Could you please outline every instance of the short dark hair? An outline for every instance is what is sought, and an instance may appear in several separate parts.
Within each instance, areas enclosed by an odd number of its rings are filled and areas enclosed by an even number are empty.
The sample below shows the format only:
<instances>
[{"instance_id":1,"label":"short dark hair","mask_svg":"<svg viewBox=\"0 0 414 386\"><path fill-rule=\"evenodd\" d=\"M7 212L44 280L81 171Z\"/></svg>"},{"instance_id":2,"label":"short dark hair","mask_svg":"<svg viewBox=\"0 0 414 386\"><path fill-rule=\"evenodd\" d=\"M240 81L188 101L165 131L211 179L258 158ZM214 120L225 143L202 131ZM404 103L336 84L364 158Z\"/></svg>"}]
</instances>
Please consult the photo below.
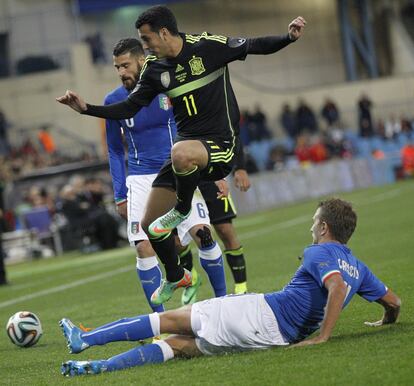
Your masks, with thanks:
<instances>
[{"instance_id":1,"label":"short dark hair","mask_svg":"<svg viewBox=\"0 0 414 386\"><path fill-rule=\"evenodd\" d=\"M352 235L356 227L357 221L357 216L350 203L337 198L332 198L319 203L318 208L320 208L320 222L325 222L328 226L331 234L335 240L343 244L346 244Z\"/></svg>"},{"instance_id":2,"label":"short dark hair","mask_svg":"<svg viewBox=\"0 0 414 386\"><path fill-rule=\"evenodd\" d=\"M138 56L145 55L144 50L142 44L138 39L134 38L123 38L117 42L113 49L113 56L117 57L125 54L130 53L136 56Z\"/></svg>"},{"instance_id":3,"label":"short dark hair","mask_svg":"<svg viewBox=\"0 0 414 386\"><path fill-rule=\"evenodd\" d=\"M159 32L161 28L167 28L172 35L178 35L178 31L177 22L175 17L171 10L164 6L158 5L150 8L143 12L138 18L135 23L136 30L142 26L148 24L153 32Z\"/></svg>"}]
</instances>

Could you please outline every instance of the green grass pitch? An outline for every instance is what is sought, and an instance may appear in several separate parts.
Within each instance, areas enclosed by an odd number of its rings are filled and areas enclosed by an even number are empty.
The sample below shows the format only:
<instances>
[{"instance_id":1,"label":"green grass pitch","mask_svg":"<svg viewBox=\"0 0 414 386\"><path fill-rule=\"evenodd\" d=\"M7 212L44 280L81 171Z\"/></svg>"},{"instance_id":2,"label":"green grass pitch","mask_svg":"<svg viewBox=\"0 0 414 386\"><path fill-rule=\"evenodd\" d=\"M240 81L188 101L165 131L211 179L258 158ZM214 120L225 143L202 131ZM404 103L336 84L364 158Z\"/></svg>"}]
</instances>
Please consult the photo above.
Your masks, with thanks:
<instances>
[{"instance_id":1,"label":"green grass pitch","mask_svg":"<svg viewBox=\"0 0 414 386\"><path fill-rule=\"evenodd\" d=\"M60 376L60 362L70 359L84 360L106 358L131 348L135 343L115 343L100 347L94 347L76 356L69 354L57 322L64 316L91 326L96 326L123 317L149 312L136 276L134 251L128 248L82 256L75 254L8 267L8 276L12 285L0 288L0 384L17 385L213 385L412 385L414 373L414 318L413 314L414 264L414 181L408 181L392 185L335 195L353 202L358 214L358 224L356 232L349 244L356 256L368 264L377 275L401 297L403 303L399 323L375 329L363 326L363 322L377 320L382 316L382 308L356 297L342 314L330 341L322 345L295 349L284 348L219 357L206 357L189 360L174 360L167 363L94 376L69 379ZM264 292L280 289L286 284L300 263L297 258L311 241L310 232L311 220L318 199L239 218L236 224L247 258L249 291ZM9 316L20 310L34 311L42 321L44 335L36 346L24 350L11 344L4 328ZM204 275L204 282L200 291L200 300L209 297L213 294ZM180 296L178 293L167 307L177 307ZM233 283L227 270L229 292L233 287Z\"/></svg>"}]
</instances>

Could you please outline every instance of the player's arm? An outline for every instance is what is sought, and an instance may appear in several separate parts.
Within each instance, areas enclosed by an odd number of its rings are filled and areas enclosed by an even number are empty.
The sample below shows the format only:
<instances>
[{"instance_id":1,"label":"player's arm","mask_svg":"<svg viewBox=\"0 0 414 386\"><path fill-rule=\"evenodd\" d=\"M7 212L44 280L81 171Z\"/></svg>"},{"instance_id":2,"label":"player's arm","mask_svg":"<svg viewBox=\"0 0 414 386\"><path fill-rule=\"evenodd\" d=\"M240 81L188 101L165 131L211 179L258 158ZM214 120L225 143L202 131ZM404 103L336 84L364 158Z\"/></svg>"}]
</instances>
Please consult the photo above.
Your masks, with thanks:
<instances>
[{"instance_id":1,"label":"player's arm","mask_svg":"<svg viewBox=\"0 0 414 386\"><path fill-rule=\"evenodd\" d=\"M82 114L103 118L116 120L119 119L128 119L134 116L142 107L128 99L128 100L118 103L101 106L87 104L78 94L68 89L63 96L56 98L57 101L68 106L74 110Z\"/></svg>"},{"instance_id":2,"label":"player's arm","mask_svg":"<svg viewBox=\"0 0 414 386\"><path fill-rule=\"evenodd\" d=\"M280 36L272 36L253 38L248 39L248 45L247 54L260 54L264 55L274 53L285 47L292 42L297 40L302 35L306 22L303 17L299 16L290 23L288 27L288 34Z\"/></svg>"},{"instance_id":3,"label":"player's arm","mask_svg":"<svg viewBox=\"0 0 414 386\"><path fill-rule=\"evenodd\" d=\"M293 346L301 346L324 343L329 339L335 326L341 312L342 308L347 292L347 288L345 283L342 278L341 274L335 272L324 281L324 285L328 292L328 297L325 309L325 315L321 325L320 334L313 338L301 342Z\"/></svg>"},{"instance_id":4,"label":"player's arm","mask_svg":"<svg viewBox=\"0 0 414 386\"><path fill-rule=\"evenodd\" d=\"M400 313L401 301L400 299L392 290L388 289L386 294L382 297L375 301L380 304L384 307L384 313L383 318L375 322L365 322L364 324L368 326L374 327L378 327L387 324L391 324L396 322Z\"/></svg>"},{"instance_id":5,"label":"player's arm","mask_svg":"<svg viewBox=\"0 0 414 386\"><path fill-rule=\"evenodd\" d=\"M126 183L125 160L125 153L123 143L120 122L113 120L106 120L106 136L108 151L108 157L114 193L114 197L118 212L122 217L127 218L126 207L127 209L127 190ZM105 103L107 103L106 99Z\"/></svg>"}]
</instances>

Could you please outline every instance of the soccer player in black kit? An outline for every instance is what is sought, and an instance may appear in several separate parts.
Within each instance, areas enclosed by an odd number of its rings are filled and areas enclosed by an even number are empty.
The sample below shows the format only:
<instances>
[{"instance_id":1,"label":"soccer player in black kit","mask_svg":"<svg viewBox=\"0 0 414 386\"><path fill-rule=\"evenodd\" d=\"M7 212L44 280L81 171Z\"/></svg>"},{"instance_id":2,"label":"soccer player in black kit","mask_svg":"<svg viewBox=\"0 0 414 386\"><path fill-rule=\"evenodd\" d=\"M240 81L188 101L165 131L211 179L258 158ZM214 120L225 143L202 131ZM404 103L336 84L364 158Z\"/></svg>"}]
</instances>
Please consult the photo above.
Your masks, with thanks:
<instances>
[{"instance_id":1,"label":"soccer player in black kit","mask_svg":"<svg viewBox=\"0 0 414 386\"><path fill-rule=\"evenodd\" d=\"M205 32L200 35L179 33L175 17L166 6L155 6L147 10L139 16L135 24L144 47L150 53L143 67L139 82L126 101L106 106L89 105L77 94L69 90L56 100L83 114L109 119L128 119L134 116L142 106L147 106L157 94L163 93L170 97L179 134L171 151L171 158L162 168L154 182L141 225L148 235L154 249L165 267L166 278L152 296L153 304L160 304L170 299L176 288L191 285L191 274L179 265L179 260L175 252L172 230L189 215L194 191L201 180L217 181L229 174L233 166L233 159L238 145L238 124L240 115L236 99L230 83L227 64L236 60L244 60L248 54L270 54L278 51L301 37L306 21L301 17L296 18L288 25L288 35L251 38L230 38ZM202 244L209 246L211 235L206 231L198 233Z\"/></svg>"}]
</instances>

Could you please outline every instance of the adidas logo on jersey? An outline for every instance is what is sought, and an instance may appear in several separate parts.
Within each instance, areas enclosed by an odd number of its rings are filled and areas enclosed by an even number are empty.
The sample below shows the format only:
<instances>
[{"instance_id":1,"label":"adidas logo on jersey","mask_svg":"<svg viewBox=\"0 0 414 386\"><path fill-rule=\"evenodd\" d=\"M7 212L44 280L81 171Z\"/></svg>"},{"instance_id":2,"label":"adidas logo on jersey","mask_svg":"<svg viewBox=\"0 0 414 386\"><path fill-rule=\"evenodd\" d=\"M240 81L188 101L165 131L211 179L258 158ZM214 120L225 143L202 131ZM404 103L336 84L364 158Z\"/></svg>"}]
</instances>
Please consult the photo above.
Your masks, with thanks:
<instances>
[{"instance_id":1,"label":"adidas logo on jersey","mask_svg":"<svg viewBox=\"0 0 414 386\"><path fill-rule=\"evenodd\" d=\"M175 71L176 73L184 70L184 67L181 65L179 64L178 63Z\"/></svg>"}]
</instances>

